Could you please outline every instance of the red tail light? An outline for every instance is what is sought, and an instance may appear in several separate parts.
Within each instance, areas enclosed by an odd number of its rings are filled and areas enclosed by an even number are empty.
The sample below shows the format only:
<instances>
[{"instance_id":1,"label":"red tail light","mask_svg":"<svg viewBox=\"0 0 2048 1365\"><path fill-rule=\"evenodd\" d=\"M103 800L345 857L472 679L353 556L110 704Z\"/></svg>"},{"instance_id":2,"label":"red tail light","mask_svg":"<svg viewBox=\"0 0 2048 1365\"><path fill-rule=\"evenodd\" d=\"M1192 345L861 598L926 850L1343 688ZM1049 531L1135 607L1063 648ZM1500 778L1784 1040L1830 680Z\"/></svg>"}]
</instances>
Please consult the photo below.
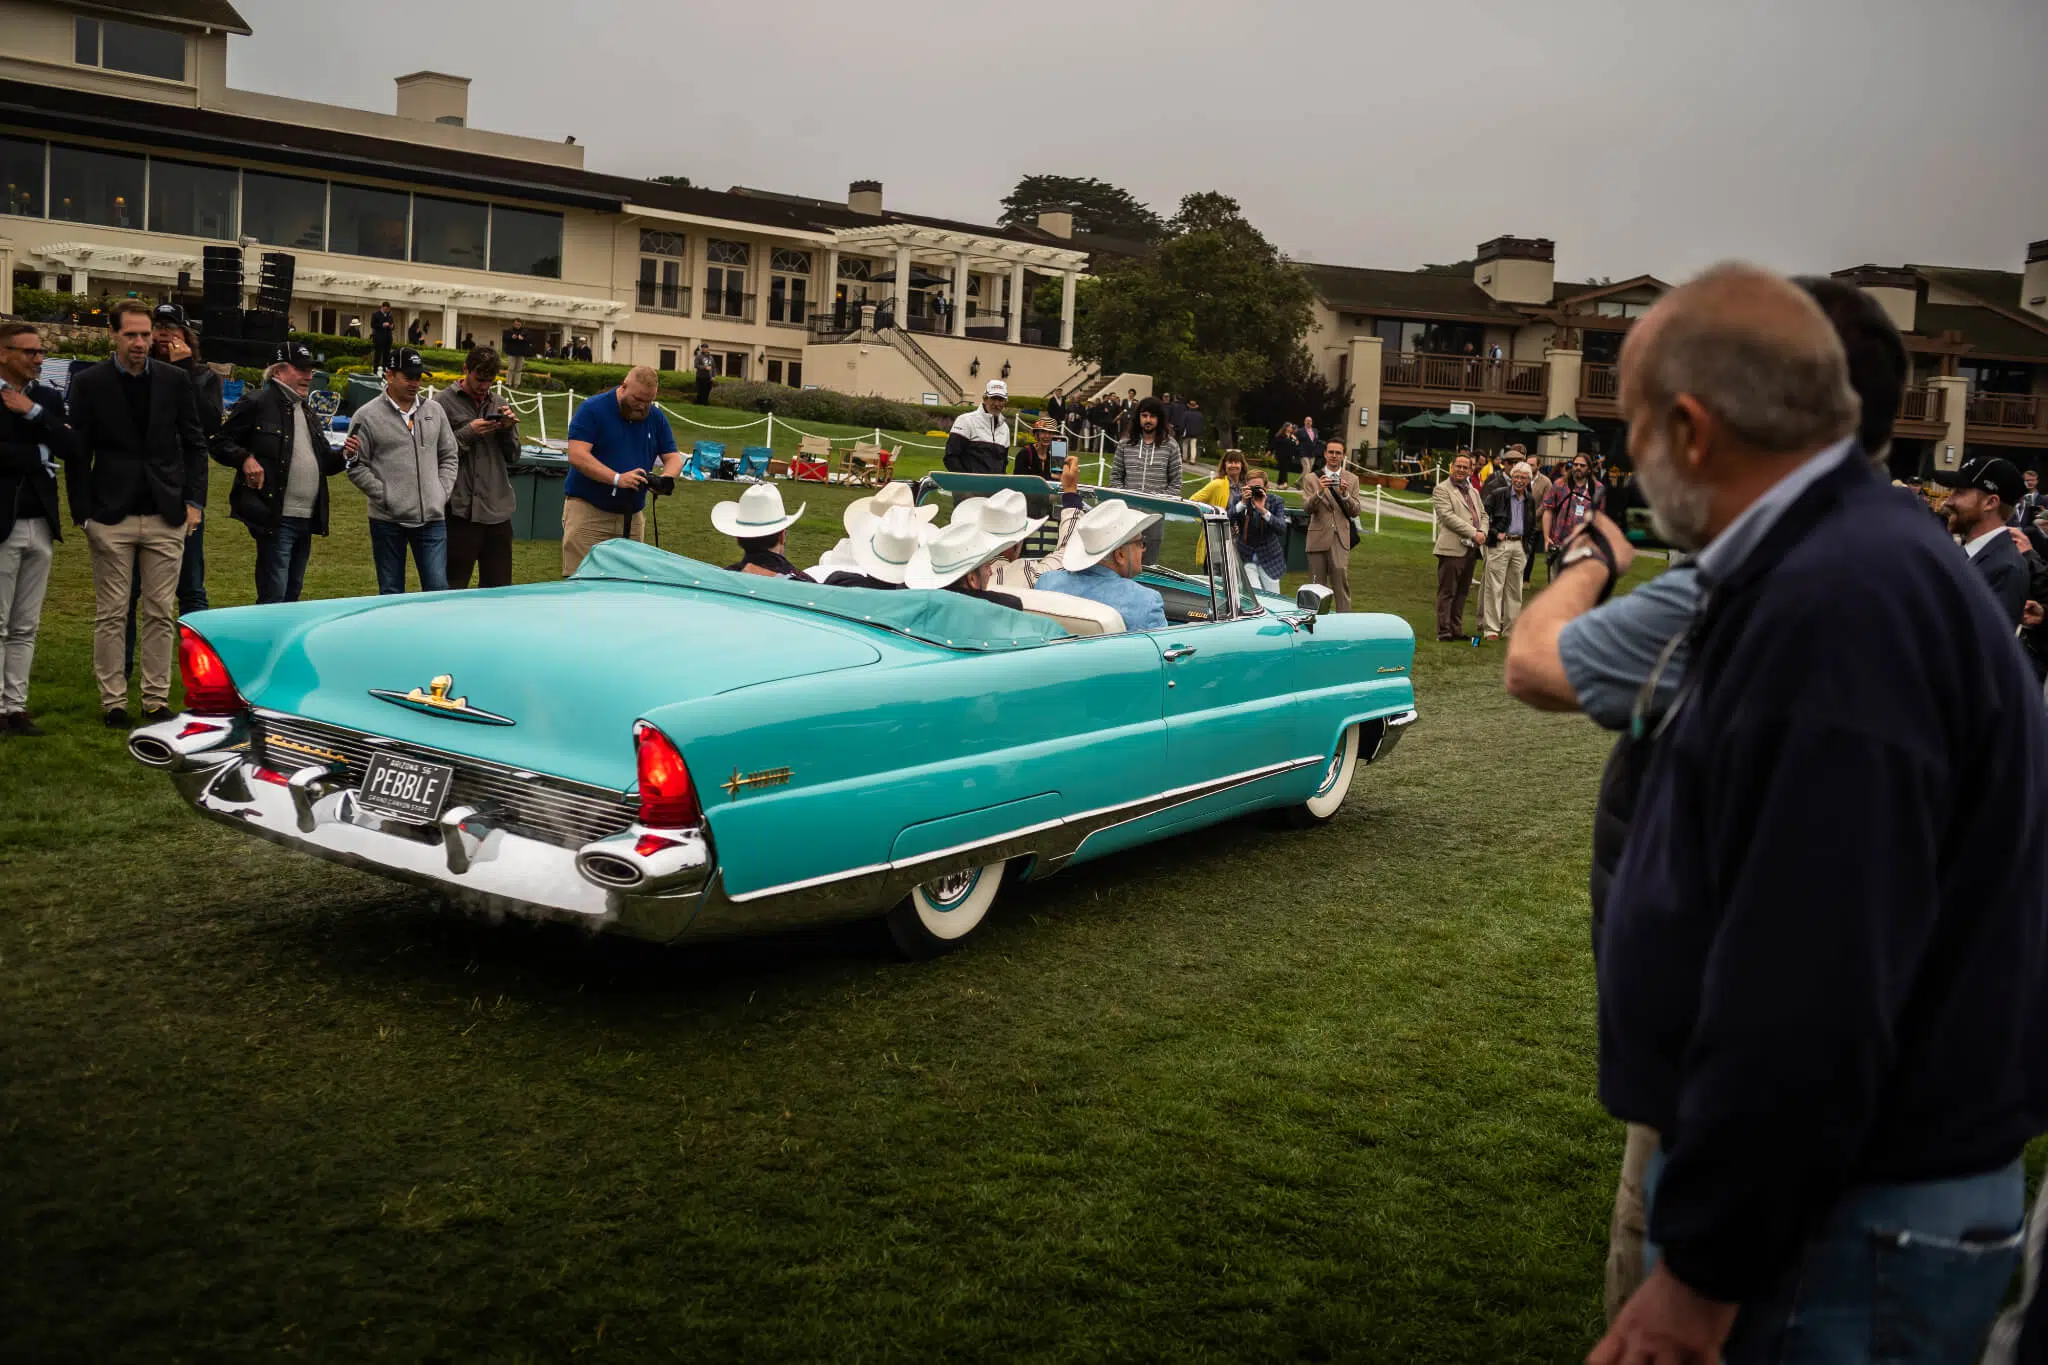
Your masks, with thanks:
<instances>
[{"instance_id":1,"label":"red tail light","mask_svg":"<svg viewBox=\"0 0 2048 1365\"><path fill-rule=\"evenodd\" d=\"M634 734L637 756L641 825L658 829L674 829L698 826L702 823L702 810L682 756L671 740L656 727L643 721L635 723Z\"/></svg>"},{"instance_id":2,"label":"red tail light","mask_svg":"<svg viewBox=\"0 0 2048 1365\"><path fill-rule=\"evenodd\" d=\"M202 715L233 715L248 709L248 703L239 693L225 665L210 644L188 627L180 625L180 668L185 694L185 709L190 713Z\"/></svg>"}]
</instances>

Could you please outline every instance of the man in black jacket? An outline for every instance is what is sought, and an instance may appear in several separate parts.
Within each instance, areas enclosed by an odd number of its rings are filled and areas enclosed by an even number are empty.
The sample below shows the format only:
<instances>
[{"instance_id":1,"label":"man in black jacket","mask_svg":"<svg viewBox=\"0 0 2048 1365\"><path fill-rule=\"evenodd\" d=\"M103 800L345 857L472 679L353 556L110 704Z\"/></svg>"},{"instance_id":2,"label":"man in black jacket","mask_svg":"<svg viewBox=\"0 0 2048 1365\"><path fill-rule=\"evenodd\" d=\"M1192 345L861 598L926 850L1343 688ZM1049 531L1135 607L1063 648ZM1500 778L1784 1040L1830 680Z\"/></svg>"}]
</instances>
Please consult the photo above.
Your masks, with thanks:
<instances>
[{"instance_id":1,"label":"man in black jacket","mask_svg":"<svg viewBox=\"0 0 2048 1365\"><path fill-rule=\"evenodd\" d=\"M532 352L532 346L521 319L515 319L503 336L502 353L508 362L506 380L508 387L516 389L521 382L525 360ZM473 345L468 349L476 350Z\"/></svg>"},{"instance_id":2,"label":"man in black jacket","mask_svg":"<svg viewBox=\"0 0 2048 1365\"><path fill-rule=\"evenodd\" d=\"M55 473L58 461L67 457L71 440L62 396L36 378L45 352L38 332L30 323L0 323L0 735L38 736L42 733L26 711L29 679L55 540L62 539Z\"/></svg>"},{"instance_id":3,"label":"man in black jacket","mask_svg":"<svg viewBox=\"0 0 2048 1365\"><path fill-rule=\"evenodd\" d=\"M1950 530L1960 538L1974 569L1990 589L2010 627L2018 628L2028 596L2029 573L2011 537L2005 533L2024 491L2020 472L2010 461L1996 457L1971 459L1953 474L1939 480L1955 487L1946 504Z\"/></svg>"},{"instance_id":4,"label":"man in black jacket","mask_svg":"<svg viewBox=\"0 0 2048 1365\"><path fill-rule=\"evenodd\" d=\"M368 318L373 346L373 358L377 372L381 374L387 366L394 343L396 328L395 314L388 303L380 303Z\"/></svg>"},{"instance_id":5,"label":"man in black jacket","mask_svg":"<svg viewBox=\"0 0 2048 1365\"><path fill-rule=\"evenodd\" d=\"M71 516L85 531L91 549L95 592L94 668L106 725L128 729L127 684L123 669L123 627L132 579L141 574L140 631L141 696L145 723L167 719L171 668L175 651L175 596L185 537L202 523L208 464L195 387L183 369L150 360L151 317L148 305L125 299L112 308L113 358L82 371L72 382L68 403L75 447L65 469Z\"/></svg>"},{"instance_id":6,"label":"man in black jacket","mask_svg":"<svg viewBox=\"0 0 2048 1365\"><path fill-rule=\"evenodd\" d=\"M1631 332L1622 350L1620 404L1643 489L1665 539L1689 551L1704 592L1685 681L1664 716L1611 890L1599 953L1601 1099L1611 1113L1662 1135L1645 1175L1653 1269L1588 1361L1780 1359L1796 1319L1801 1359L1865 1359L1890 1324L1912 1324L1911 1360L1972 1360L2017 1259L2023 1195L2022 1146L2041 1126L2048 1005L2048 746L2038 692L2001 616L1943 534L1873 471L1851 435L1858 414L1840 344L1819 307L1785 280L1729 265L1668 294Z\"/></svg>"},{"instance_id":7,"label":"man in black jacket","mask_svg":"<svg viewBox=\"0 0 2048 1365\"><path fill-rule=\"evenodd\" d=\"M230 515L244 523L256 542L255 583L257 603L299 601L313 536L328 534L329 498L326 479L343 471L344 457L331 447L307 398L316 361L308 346L289 342L261 385L247 392L209 443L214 460L237 471L230 497Z\"/></svg>"},{"instance_id":8,"label":"man in black jacket","mask_svg":"<svg viewBox=\"0 0 2048 1365\"><path fill-rule=\"evenodd\" d=\"M151 361L174 365L191 377L197 394L202 432L209 440L225 418L222 379L201 357L197 338L179 305L168 302L157 305L152 315ZM183 615L205 610L210 606L205 584L204 524L194 528L185 541L177 592L178 610ZM126 623L124 673L133 675L136 606L140 580L133 585Z\"/></svg>"}]
</instances>

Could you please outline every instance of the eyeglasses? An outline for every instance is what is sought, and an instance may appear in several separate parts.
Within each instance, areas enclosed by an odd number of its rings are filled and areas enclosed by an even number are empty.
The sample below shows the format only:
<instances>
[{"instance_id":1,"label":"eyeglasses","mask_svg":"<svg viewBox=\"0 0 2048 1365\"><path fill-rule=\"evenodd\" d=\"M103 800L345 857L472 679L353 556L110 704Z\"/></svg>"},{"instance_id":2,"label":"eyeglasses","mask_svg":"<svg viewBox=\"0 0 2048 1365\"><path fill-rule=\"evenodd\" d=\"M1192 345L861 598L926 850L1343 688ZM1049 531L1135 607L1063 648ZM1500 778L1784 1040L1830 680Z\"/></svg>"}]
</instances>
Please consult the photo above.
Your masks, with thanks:
<instances>
[{"instance_id":1,"label":"eyeglasses","mask_svg":"<svg viewBox=\"0 0 2048 1365\"><path fill-rule=\"evenodd\" d=\"M35 358L43 358L47 353L44 347L29 347L12 345L8 348L24 355Z\"/></svg>"}]
</instances>

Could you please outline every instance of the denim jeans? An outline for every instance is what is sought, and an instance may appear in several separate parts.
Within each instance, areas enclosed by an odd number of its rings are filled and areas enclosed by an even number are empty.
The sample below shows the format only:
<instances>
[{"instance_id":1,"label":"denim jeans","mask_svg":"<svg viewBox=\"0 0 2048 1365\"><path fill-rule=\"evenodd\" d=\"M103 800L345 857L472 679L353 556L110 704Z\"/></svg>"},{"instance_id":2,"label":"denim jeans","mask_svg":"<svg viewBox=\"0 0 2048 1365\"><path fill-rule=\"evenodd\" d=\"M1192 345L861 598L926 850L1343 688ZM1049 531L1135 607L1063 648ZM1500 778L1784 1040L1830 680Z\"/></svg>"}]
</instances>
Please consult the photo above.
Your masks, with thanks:
<instances>
[{"instance_id":1,"label":"denim jeans","mask_svg":"<svg viewBox=\"0 0 2048 1365\"><path fill-rule=\"evenodd\" d=\"M1993 1172L1945 1180L1852 1188L1843 1195L1799 1253L1798 1260L1771 1289L1743 1306L1722 1357L1730 1365L1832 1365L1876 1361L1913 1365L1975 1361L2020 1258L2025 1179L2020 1159ZM1643 1181L1650 1225L1654 1229L1656 1192L1666 1160L1662 1152L1653 1153ZM1654 1268L1660 1251L1653 1243L1645 1248L1645 1269Z\"/></svg>"},{"instance_id":2,"label":"denim jeans","mask_svg":"<svg viewBox=\"0 0 2048 1365\"><path fill-rule=\"evenodd\" d=\"M436 521L417 526L405 526L397 523L372 519L369 523L374 563L380 594L403 593L406 589L405 569L406 551L410 547L423 592L447 590L446 567L446 530L444 521Z\"/></svg>"},{"instance_id":3,"label":"denim jeans","mask_svg":"<svg viewBox=\"0 0 2048 1365\"><path fill-rule=\"evenodd\" d=\"M281 517L276 530L269 534L256 536L255 588L258 603L296 602L300 598L312 540L311 517Z\"/></svg>"}]
</instances>

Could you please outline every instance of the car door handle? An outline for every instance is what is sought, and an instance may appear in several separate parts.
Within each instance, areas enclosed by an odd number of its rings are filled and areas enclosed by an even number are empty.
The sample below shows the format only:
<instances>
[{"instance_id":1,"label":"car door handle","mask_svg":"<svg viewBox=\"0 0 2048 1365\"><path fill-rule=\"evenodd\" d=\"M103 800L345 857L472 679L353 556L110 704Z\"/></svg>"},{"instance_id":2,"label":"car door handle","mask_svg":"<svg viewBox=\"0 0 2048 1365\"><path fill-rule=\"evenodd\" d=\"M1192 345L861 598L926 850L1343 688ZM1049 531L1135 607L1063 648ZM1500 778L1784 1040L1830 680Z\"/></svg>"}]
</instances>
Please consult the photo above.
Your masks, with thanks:
<instances>
[{"instance_id":1,"label":"car door handle","mask_svg":"<svg viewBox=\"0 0 2048 1365\"><path fill-rule=\"evenodd\" d=\"M1178 645L1163 650L1163 658L1167 661L1177 661L1197 653L1197 648L1192 646Z\"/></svg>"}]
</instances>

